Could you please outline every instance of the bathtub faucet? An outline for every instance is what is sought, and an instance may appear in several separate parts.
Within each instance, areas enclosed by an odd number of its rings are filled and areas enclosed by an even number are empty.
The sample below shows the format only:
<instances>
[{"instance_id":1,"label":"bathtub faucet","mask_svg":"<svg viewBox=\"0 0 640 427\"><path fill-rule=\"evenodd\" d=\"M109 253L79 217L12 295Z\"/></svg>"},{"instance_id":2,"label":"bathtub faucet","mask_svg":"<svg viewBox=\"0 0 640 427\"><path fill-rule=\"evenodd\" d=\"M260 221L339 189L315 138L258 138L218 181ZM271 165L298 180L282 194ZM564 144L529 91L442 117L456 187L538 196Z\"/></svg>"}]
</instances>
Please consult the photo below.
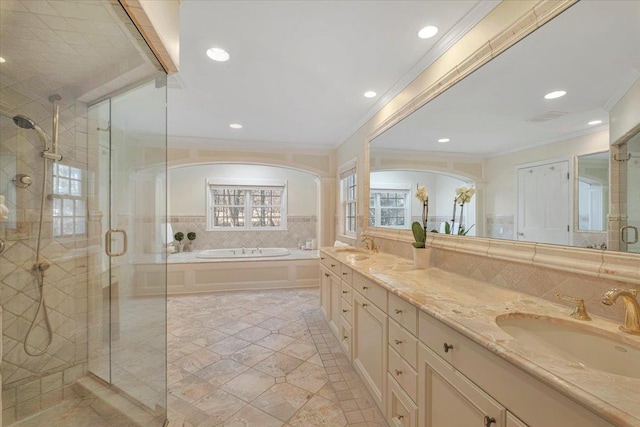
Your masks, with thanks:
<instances>
[{"instance_id":1,"label":"bathtub faucet","mask_svg":"<svg viewBox=\"0 0 640 427\"><path fill-rule=\"evenodd\" d=\"M245 247L242 247L242 254L246 254L246 250Z\"/></svg>"},{"instance_id":2,"label":"bathtub faucet","mask_svg":"<svg viewBox=\"0 0 640 427\"><path fill-rule=\"evenodd\" d=\"M258 247L256 249L252 249L251 251L251 255L252 254L257 251L260 254L262 254L262 250Z\"/></svg>"}]
</instances>

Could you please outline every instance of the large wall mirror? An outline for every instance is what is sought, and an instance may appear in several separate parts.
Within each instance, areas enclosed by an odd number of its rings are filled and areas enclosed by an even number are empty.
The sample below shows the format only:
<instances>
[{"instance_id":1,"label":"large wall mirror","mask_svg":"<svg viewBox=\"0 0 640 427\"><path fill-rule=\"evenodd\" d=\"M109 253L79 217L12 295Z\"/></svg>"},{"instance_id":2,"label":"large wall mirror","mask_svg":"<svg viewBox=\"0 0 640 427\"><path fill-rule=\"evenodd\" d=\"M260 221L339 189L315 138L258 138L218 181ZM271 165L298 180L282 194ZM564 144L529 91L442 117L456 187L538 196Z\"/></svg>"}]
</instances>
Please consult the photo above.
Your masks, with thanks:
<instances>
[{"instance_id":1,"label":"large wall mirror","mask_svg":"<svg viewBox=\"0 0 640 427\"><path fill-rule=\"evenodd\" d=\"M422 205L415 197L417 184L424 185L429 193L428 229L442 233L456 211L455 223L464 229L465 235L603 249L640 252L640 244L634 244L634 228L639 227L640 205L632 201L639 198L640 188L625 177L638 176L640 152L619 148L618 117L636 122L625 125L625 144L635 138L627 131L639 129L640 95L640 1L580 1L454 86L372 140L369 147L370 187L368 227L408 229L412 221L420 220ZM460 207L454 208L456 188L473 187L476 192L460 217ZM620 225L628 227L620 233Z\"/></svg>"}]
</instances>

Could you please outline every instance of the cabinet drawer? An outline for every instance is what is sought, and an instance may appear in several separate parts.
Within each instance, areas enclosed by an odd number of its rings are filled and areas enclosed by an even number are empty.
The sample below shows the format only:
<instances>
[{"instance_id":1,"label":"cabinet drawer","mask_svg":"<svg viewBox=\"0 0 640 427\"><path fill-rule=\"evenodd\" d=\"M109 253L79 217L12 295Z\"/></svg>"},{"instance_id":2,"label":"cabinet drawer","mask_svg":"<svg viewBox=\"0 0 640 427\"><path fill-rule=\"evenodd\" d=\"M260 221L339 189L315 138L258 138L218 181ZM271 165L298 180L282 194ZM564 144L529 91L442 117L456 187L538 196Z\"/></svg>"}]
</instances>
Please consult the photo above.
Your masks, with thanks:
<instances>
[{"instance_id":1,"label":"cabinet drawer","mask_svg":"<svg viewBox=\"0 0 640 427\"><path fill-rule=\"evenodd\" d=\"M395 350L415 369L417 366L417 338L415 337L393 320L389 320L389 346Z\"/></svg>"},{"instance_id":2,"label":"cabinet drawer","mask_svg":"<svg viewBox=\"0 0 640 427\"><path fill-rule=\"evenodd\" d=\"M403 390L395 380L391 374L388 374L389 378L388 380L389 392L387 402L387 419L390 427L418 427L418 408L415 404Z\"/></svg>"},{"instance_id":3,"label":"cabinet drawer","mask_svg":"<svg viewBox=\"0 0 640 427\"><path fill-rule=\"evenodd\" d=\"M328 268L328 269L339 277L341 276L341 263L332 257L326 254L322 253L321 256L321 261L320 259L321 264Z\"/></svg>"},{"instance_id":4,"label":"cabinet drawer","mask_svg":"<svg viewBox=\"0 0 640 427\"><path fill-rule=\"evenodd\" d=\"M350 325L352 324L352 319L353 311L352 306L348 301L343 298L341 301L341 307L342 319L345 321Z\"/></svg>"},{"instance_id":5,"label":"cabinet drawer","mask_svg":"<svg viewBox=\"0 0 640 427\"><path fill-rule=\"evenodd\" d=\"M454 359L454 354L460 353L460 336L439 321L423 312L419 313L419 339L436 354L455 366Z\"/></svg>"},{"instance_id":6,"label":"cabinet drawer","mask_svg":"<svg viewBox=\"0 0 640 427\"><path fill-rule=\"evenodd\" d=\"M352 328L350 324L343 320L340 329L340 345L350 361L352 360Z\"/></svg>"},{"instance_id":7,"label":"cabinet drawer","mask_svg":"<svg viewBox=\"0 0 640 427\"><path fill-rule=\"evenodd\" d=\"M391 346L389 349L389 357L388 361L389 365L389 373L400 385L413 401L417 401L417 392L418 374Z\"/></svg>"},{"instance_id":8,"label":"cabinet drawer","mask_svg":"<svg viewBox=\"0 0 640 427\"><path fill-rule=\"evenodd\" d=\"M417 335L418 315L417 307L405 300L389 292L389 308L388 313L390 318L392 318L406 329L413 335Z\"/></svg>"},{"instance_id":9,"label":"cabinet drawer","mask_svg":"<svg viewBox=\"0 0 640 427\"><path fill-rule=\"evenodd\" d=\"M353 288L367 298L379 308L386 312L387 306L387 291L381 286L374 283L357 272L353 272Z\"/></svg>"},{"instance_id":10,"label":"cabinet drawer","mask_svg":"<svg viewBox=\"0 0 640 427\"><path fill-rule=\"evenodd\" d=\"M341 272L340 276L342 280L346 282L347 284L351 285L352 283L353 270L349 267L342 263L341 268Z\"/></svg>"},{"instance_id":11,"label":"cabinet drawer","mask_svg":"<svg viewBox=\"0 0 640 427\"><path fill-rule=\"evenodd\" d=\"M352 305L353 303L353 298L352 287L343 281L342 283L341 281L341 290L342 298L344 299Z\"/></svg>"}]
</instances>

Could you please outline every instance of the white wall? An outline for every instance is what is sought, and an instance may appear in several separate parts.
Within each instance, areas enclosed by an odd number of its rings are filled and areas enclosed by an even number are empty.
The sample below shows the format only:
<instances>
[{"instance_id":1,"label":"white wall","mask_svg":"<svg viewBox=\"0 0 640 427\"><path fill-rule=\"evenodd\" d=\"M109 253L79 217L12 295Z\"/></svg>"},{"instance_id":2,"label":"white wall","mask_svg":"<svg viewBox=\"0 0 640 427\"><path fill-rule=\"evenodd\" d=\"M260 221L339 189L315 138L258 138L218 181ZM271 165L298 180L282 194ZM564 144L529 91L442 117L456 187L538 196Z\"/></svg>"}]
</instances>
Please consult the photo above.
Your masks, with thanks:
<instances>
[{"instance_id":1,"label":"white wall","mask_svg":"<svg viewBox=\"0 0 640 427\"><path fill-rule=\"evenodd\" d=\"M286 180L288 184L288 216L307 216L318 215L317 200L318 187L314 176L308 173L301 172L291 169L276 167L255 165L221 164L212 165L197 165L169 169L168 178L169 195L168 204L169 215L206 215L206 180L213 178L268 179Z\"/></svg>"},{"instance_id":2,"label":"white wall","mask_svg":"<svg viewBox=\"0 0 640 427\"><path fill-rule=\"evenodd\" d=\"M485 215L513 215L516 211L516 166L528 163L565 157L577 156L596 152L607 151L609 147L609 135L608 130L598 132L539 147L504 155L487 160L487 183L485 187Z\"/></svg>"}]
</instances>

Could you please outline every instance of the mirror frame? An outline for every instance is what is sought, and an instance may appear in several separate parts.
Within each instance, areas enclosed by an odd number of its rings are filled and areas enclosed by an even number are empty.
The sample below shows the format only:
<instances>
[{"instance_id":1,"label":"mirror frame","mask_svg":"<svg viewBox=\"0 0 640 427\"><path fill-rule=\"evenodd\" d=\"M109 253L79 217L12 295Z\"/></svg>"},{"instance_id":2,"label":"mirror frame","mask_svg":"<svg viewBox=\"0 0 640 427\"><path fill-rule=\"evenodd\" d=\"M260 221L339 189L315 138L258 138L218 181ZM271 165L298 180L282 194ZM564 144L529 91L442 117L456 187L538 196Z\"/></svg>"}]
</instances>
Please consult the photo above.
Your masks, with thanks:
<instances>
[{"instance_id":1,"label":"mirror frame","mask_svg":"<svg viewBox=\"0 0 640 427\"><path fill-rule=\"evenodd\" d=\"M369 227L369 213L368 204L370 189L370 145L371 141L395 125L506 50L575 4L578 0L542 0L517 19L509 26L482 44L479 48L463 57L457 64L450 64L446 73L431 83L417 94L393 110L395 101L410 91L409 87L420 80L434 64L431 65L393 100L384 106L380 112L371 121L379 119L364 139L364 163L361 177L364 205L360 210L363 214L363 226L362 234L401 243L413 243L411 230L389 229ZM468 239L463 236L428 233L426 243L436 248L497 259L576 273L608 279L640 284L640 268L634 266L640 264L640 254L610 251L537 243L513 241L479 237ZM392 113L385 118L380 118L386 109L392 109ZM612 156L616 150L610 145ZM610 174L614 171L610 166Z\"/></svg>"}]
</instances>

